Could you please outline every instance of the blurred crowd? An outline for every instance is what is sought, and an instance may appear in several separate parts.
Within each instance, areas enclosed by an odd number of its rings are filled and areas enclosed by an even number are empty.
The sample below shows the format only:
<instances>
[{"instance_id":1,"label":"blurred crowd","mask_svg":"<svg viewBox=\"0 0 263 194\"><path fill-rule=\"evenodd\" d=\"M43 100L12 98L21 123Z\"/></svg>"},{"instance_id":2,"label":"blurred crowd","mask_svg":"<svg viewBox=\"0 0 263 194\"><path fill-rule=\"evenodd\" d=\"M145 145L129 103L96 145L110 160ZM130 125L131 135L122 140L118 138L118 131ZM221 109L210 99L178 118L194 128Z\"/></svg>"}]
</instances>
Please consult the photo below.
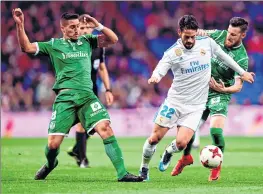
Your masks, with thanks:
<instances>
[{"instance_id":1,"label":"blurred crowd","mask_svg":"<svg viewBox=\"0 0 263 194\"><path fill-rule=\"evenodd\" d=\"M31 42L48 40L53 37L62 37L58 23L62 12L88 13L106 26L111 28L119 36L119 42L111 48L107 48L106 57L106 63L111 78L113 93L116 98L112 108L127 108L159 106L166 94L172 80L171 73L157 86L148 86L147 80L158 61L161 57L165 49L172 45L177 38L177 19L184 14L192 14L197 17L201 28L208 29L226 29L230 18L234 16L241 16L246 18L250 24L248 33L244 42L250 57L249 70L255 71L257 75L255 84L251 86L245 85L243 90L240 94L234 95L232 102L243 104L263 104L263 48L261 44L263 40L263 2L163 2L159 1L153 2L149 1L135 2L85 2L81 1L61 2L1 2L1 13L1 73L2 95L1 101L3 110L10 111L50 110L55 97L52 87L55 80L53 70L48 57L35 57L21 52L17 43L15 24L12 18L11 9L19 7L23 10L25 17L25 26L26 32ZM105 103L103 83L98 79L101 100Z\"/></svg>"}]
</instances>

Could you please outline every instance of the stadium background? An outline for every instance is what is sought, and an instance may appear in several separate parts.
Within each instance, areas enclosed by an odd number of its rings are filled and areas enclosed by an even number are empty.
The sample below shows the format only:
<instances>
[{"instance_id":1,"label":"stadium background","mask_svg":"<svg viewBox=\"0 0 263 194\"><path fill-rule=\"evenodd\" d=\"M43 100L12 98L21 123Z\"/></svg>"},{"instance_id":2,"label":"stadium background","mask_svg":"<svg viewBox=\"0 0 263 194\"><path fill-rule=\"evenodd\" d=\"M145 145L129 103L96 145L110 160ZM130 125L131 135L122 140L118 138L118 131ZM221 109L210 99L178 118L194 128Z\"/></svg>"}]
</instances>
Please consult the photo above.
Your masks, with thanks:
<instances>
[{"instance_id":1,"label":"stadium background","mask_svg":"<svg viewBox=\"0 0 263 194\"><path fill-rule=\"evenodd\" d=\"M256 82L252 85L245 83L242 92L233 95L230 110L226 133L237 135L254 135L263 134L263 50L263 6L262 2L152 2L148 1L142 2L82 2L78 1L68 2L1 2L2 14L1 22L2 26L1 31L1 86L2 120L1 124L3 135L10 136L45 136L47 132L48 121L50 117L50 112L55 95L51 88L54 82L53 66L51 66L47 57L34 57L21 52L18 46L15 27L11 12L12 8L19 7L23 10L25 17L25 29L31 41L44 41L56 37L61 37L59 22L60 15L64 12L88 13L96 18L106 26L112 28L119 38L119 42L114 46L107 49L106 62L110 76L115 100L114 104L109 108L116 133L120 135L147 135L152 128L152 120L154 113L165 97L170 86L172 78L171 73L156 86L148 85L147 80L165 50L171 46L178 37L177 32L177 19L184 14L194 14L198 20L201 28L206 29L226 29L230 18L234 16L245 17L249 22L249 30L244 41L249 57L249 70L256 73ZM105 105L103 84L99 79L100 98ZM33 123L28 127L28 132L25 132L22 126L23 122ZM246 125L240 126L240 121L247 119ZM35 129L35 124L40 122L42 127ZM114 120L119 120L115 125ZM202 134L207 134L207 129ZM133 128L137 129L137 133Z\"/></svg>"},{"instance_id":2,"label":"stadium background","mask_svg":"<svg viewBox=\"0 0 263 194\"><path fill-rule=\"evenodd\" d=\"M1 193L107 193L143 193L147 194L172 193L189 194L193 193L206 194L220 194L224 193L239 194L262 194L263 188L263 158L262 137L254 137L263 135L263 25L263 2L104 2L82 2L78 1L66 2L1 2L1 132L1 160ZM164 98L171 83L172 77L171 73L156 87L147 85L147 80L165 49L171 46L177 38L177 21L180 16L190 13L196 16L202 28L207 29L226 29L230 18L234 16L241 16L246 18L250 24L248 33L244 42L250 58L249 70L256 73L256 82L252 85L245 83L243 89L240 93L233 96L225 129L226 148L221 179L214 183L207 183L208 170L202 167L198 160L199 150L193 150L194 164L186 169L182 175L175 177L168 176L180 155L174 156L171 166L166 172L160 173L156 168L164 148L172 141L173 137L165 137L159 145L151 164L150 181L146 183L130 184L123 184L117 183L114 169L106 155L100 138L92 138L88 141L87 156L90 160L91 168L83 169L77 167L74 160L67 155L66 150L74 144L75 138L66 138L60 148L59 161L59 166L48 176L46 181L33 181L34 174L45 161L44 150L47 140L47 128L51 114L50 109L55 96L51 89L54 82L54 77L52 68L47 57L38 58L22 53L19 48L16 37L15 24L12 18L11 10L19 6L25 14L25 25L26 31L31 41L41 41L48 40L52 37L60 37L59 20L61 14L66 11L80 13L89 13L106 26L111 28L118 34L119 42L115 46L107 49L107 65L111 78L115 102L109 109L112 120L112 125L123 153L126 166L129 172L137 174L140 164L142 147L153 126L153 116ZM212 144L209 135L209 122L207 122L202 133L201 146ZM105 102L101 81L97 81L101 91L101 100ZM170 135L174 136L175 130L171 130ZM143 136L141 137L126 137L128 136ZM243 137L229 137L238 135ZM70 135L74 135L73 129Z\"/></svg>"}]
</instances>

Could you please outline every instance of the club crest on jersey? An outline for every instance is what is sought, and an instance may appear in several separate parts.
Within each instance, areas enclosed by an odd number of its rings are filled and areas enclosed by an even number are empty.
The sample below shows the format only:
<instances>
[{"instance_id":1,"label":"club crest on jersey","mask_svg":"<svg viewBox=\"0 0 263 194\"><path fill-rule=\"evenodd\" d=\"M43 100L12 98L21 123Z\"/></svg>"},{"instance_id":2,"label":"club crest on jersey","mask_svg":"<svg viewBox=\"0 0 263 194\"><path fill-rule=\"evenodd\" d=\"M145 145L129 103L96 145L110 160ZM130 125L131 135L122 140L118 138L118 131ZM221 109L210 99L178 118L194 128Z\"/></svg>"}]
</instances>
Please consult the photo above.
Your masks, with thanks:
<instances>
[{"instance_id":1,"label":"club crest on jersey","mask_svg":"<svg viewBox=\"0 0 263 194\"><path fill-rule=\"evenodd\" d=\"M163 117L160 117L159 120L161 124L163 121Z\"/></svg>"},{"instance_id":2,"label":"club crest on jersey","mask_svg":"<svg viewBox=\"0 0 263 194\"><path fill-rule=\"evenodd\" d=\"M182 55L182 50L178 48L176 48L175 51L176 56L178 56L178 57Z\"/></svg>"},{"instance_id":3,"label":"club crest on jersey","mask_svg":"<svg viewBox=\"0 0 263 194\"><path fill-rule=\"evenodd\" d=\"M207 52L203 49L202 50L201 48L200 53L203 57L206 53Z\"/></svg>"},{"instance_id":4,"label":"club crest on jersey","mask_svg":"<svg viewBox=\"0 0 263 194\"><path fill-rule=\"evenodd\" d=\"M90 105L93 111L94 112L99 110L103 108L102 107L99 102L94 102L96 103L93 103Z\"/></svg>"},{"instance_id":5,"label":"club crest on jersey","mask_svg":"<svg viewBox=\"0 0 263 194\"><path fill-rule=\"evenodd\" d=\"M82 45L83 44L79 39L77 42L77 45Z\"/></svg>"}]
</instances>

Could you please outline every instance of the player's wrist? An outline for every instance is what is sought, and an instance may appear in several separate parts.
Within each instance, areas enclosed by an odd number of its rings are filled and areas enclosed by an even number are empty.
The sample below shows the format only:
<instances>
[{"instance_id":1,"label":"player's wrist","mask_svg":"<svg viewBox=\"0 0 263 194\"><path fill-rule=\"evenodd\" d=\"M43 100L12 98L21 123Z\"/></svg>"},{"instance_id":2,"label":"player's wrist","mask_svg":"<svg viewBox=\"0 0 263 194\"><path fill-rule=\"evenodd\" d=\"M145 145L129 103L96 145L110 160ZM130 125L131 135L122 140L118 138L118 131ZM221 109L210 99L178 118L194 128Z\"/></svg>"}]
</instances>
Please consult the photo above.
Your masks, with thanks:
<instances>
[{"instance_id":1,"label":"player's wrist","mask_svg":"<svg viewBox=\"0 0 263 194\"><path fill-rule=\"evenodd\" d=\"M108 92L112 93L112 89L106 89L105 93L106 92Z\"/></svg>"},{"instance_id":2,"label":"player's wrist","mask_svg":"<svg viewBox=\"0 0 263 194\"><path fill-rule=\"evenodd\" d=\"M96 28L95 26L95 30L100 31L101 31L105 28L104 27L100 22Z\"/></svg>"}]
</instances>

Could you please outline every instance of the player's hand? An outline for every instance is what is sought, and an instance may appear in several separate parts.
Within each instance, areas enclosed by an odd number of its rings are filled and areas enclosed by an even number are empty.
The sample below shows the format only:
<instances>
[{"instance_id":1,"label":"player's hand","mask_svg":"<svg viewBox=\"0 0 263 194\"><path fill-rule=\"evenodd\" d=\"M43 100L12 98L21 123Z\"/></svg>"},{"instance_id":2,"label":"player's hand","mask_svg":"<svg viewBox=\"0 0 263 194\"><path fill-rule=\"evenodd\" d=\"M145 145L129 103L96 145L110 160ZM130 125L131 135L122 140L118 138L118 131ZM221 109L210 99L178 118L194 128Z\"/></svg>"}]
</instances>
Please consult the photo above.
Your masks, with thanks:
<instances>
[{"instance_id":1,"label":"player's hand","mask_svg":"<svg viewBox=\"0 0 263 194\"><path fill-rule=\"evenodd\" d=\"M112 93L113 92L107 91L105 93L106 102L108 106L111 106L114 100L114 97Z\"/></svg>"},{"instance_id":2,"label":"player's hand","mask_svg":"<svg viewBox=\"0 0 263 194\"><path fill-rule=\"evenodd\" d=\"M84 17L84 21L87 25L89 28L95 28L99 26L99 22L94 18L88 15L87 17Z\"/></svg>"},{"instance_id":3,"label":"player's hand","mask_svg":"<svg viewBox=\"0 0 263 194\"><path fill-rule=\"evenodd\" d=\"M217 83L215 79L212 77L210 80L209 84L210 88L211 88L216 91L222 93L226 92L226 88L223 81L220 79L219 82L221 83Z\"/></svg>"},{"instance_id":4,"label":"player's hand","mask_svg":"<svg viewBox=\"0 0 263 194\"><path fill-rule=\"evenodd\" d=\"M155 84L159 82L160 80L159 79L155 77L151 77L148 81L148 84L152 84L151 83Z\"/></svg>"},{"instance_id":5,"label":"player's hand","mask_svg":"<svg viewBox=\"0 0 263 194\"><path fill-rule=\"evenodd\" d=\"M207 32L206 31L202 29L198 29L197 32L197 34L195 35L200 36L208 36Z\"/></svg>"},{"instance_id":6,"label":"player's hand","mask_svg":"<svg viewBox=\"0 0 263 194\"><path fill-rule=\"evenodd\" d=\"M251 72L244 72L243 75L240 76L243 81L248 81L246 82L253 83L254 81L254 79L255 73Z\"/></svg>"},{"instance_id":7,"label":"player's hand","mask_svg":"<svg viewBox=\"0 0 263 194\"><path fill-rule=\"evenodd\" d=\"M20 8L16 8L12 10L12 14L14 19L17 24L23 24L24 22L24 15L21 9Z\"/></svg>"}]
</instances>

